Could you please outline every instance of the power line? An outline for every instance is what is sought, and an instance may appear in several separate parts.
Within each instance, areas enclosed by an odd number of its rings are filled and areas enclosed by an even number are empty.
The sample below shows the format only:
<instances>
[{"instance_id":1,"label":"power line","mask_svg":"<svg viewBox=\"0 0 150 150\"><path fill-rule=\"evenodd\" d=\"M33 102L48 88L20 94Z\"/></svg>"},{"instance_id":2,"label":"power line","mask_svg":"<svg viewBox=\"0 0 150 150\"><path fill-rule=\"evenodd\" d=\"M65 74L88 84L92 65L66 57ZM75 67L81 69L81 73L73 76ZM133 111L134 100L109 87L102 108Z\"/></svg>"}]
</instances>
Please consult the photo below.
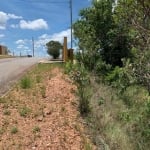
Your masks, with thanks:
<instances>
[{"instance_id":1,"label":"power line","mask_svg":"<svg viewBox=\"0 0 150 150\"><path fill-rule=\"evenodd\" d=\"M72 4L72 0L67 0L61 1L63 0L59 1L53 1L55 0L49 1L51 0L47 1L45 0L45 1L31 0L33 1L29 0L24 1L26 0L17 0L16 2L21 4L22 3L30 3L28 4L32 3L33 4L37 3L40 4L38 3L45 4L60 4L58 5L63 4L69 4L70 10L70 29L71 43L71 50L73 46L73 25L72 27L73 21L73 11L72 13L73 8ZM33 43L34 43L33 37L32 39Z\"/></svg>"},{"instance_id":2,"label":"power line","mask_svg":"<svg viewBox=\"0 0 150 150\"><path fill-rule=\"evenodd\" d=\"M68 0L62 1L63 0L59 1L53 1L55 0L49 1L51 0L47 1L38 1L36 0L32 1L34 0L30 1L31 0L26 1L22 0L19 0L17 1L23 3L21 2L25 2L29 3L27 2L31 3L35 3L50 4L64 4L68 3L70 8L70 28L71 32L70 30L71 34L70 32L71 36L71 50L73 46L73 30L72 23L73 25L73 20L72 17L73 19L72 15L73 17L72 10L72 0Z\"/></svg>"},{"instance_id":3,"label":"power line","mask_svg":"<svg viewBox=\"0 0 150 150\"><path fill-rule=\"evenodd\" d=\"M33 58L34 56L34 37L32 37L32 41L33 51Z\"/></svg>"},{"instance_id":4,"label":"power line","mask_svg":"<svg viewBox=\"0 0 150 150\"><path fill-rule=\"evenodd\" d=\"M73 31L72 22L73 22L72 19L72 0L70 0L70 17L71 29L71 50L72 48L73 40L72 29Z\"/></svg>"}]
</instances>

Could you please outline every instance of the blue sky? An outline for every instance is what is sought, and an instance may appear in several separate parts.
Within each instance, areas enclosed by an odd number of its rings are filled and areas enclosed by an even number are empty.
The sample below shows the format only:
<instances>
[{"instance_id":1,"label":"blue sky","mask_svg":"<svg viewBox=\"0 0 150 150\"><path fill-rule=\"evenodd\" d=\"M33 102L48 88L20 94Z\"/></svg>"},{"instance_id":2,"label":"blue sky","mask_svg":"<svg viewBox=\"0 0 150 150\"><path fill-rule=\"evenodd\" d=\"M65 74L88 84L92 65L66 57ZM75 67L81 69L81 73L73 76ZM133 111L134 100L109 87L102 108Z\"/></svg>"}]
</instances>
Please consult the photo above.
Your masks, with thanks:
<instances>
[{"instance_id":1,"label":"blue sky","mask_svg":"<svg viewBox=\"0 0 150 150\"><path fill-rule=\"evenodd\" d=\"M70 15L69 0L0 0L0 45L6 45L11 51L15 53L15 55L20 55L20 51L22 55L32 54L32 37L34 37L35 45L35 56L46 56L46 52L45 43L51 40L56 40L62 42L64 36L68 36L68 42L70 42ZM78 14L81 9L87 7L91 5L91 0L72 0L73 6L73 22L79 18Z\"/></svg>"}]
</instances>

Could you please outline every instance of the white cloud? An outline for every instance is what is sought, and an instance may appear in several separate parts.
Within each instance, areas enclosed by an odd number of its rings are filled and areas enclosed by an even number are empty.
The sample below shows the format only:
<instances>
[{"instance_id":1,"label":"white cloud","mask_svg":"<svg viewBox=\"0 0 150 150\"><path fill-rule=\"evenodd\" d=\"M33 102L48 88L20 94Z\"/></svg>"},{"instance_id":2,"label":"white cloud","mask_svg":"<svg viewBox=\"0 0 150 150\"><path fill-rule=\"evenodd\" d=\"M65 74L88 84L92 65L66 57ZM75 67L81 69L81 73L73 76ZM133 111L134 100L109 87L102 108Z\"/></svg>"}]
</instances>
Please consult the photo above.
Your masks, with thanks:
<instances>
[{"instance_id":1,"label":"white cloud","mask_svg":"<svg viewBox=\"0 0 150 150\"><path fill-rule=\"evenodd\" d=\"M22 17L21 16L17 16L14 14L9 14L8 12L8 14L4 12L0 11L0 19L1 17L0 22L0 29L6 29L6 25L8 20L13 19L22 19Z\"/></svg>"},{"instance_id":2,"label":"white cloud","mask_svg":"<svg viewBox=\"0 0 150 150\"><path fill-rule=\"evenodd\" d=\"M11 19L22 19L22 16L17 16L13 14L7 14L8 18Z\"/></svg>"},{"instance_id":3,"label":"white cloud","mask_svg":"<svg viewBox=\"0 0 150 150\"><path fill-rule=\"evenodd\" d=\"M14 43L19 44L25 44L26 42L26 38L25 40L19 39L21 40L18 40Z\"/></svg>"},{"instance_id":4,"label":"white cloud","mask_svg":"<svg viewBox=\"0 0 150 150\"><path fill-rule=\"evenodd\" d=\"M17 46L17 49L20 49L26 51L30 50L28 46L20 44L20 45Z\"/></svg>"},{"instance_id":5,"label":"white cloud","mask_svg":"<svg viewBox=\"0 0 150 150\"><path fill-rule=\"evenodd\" d=\"M44 39L49 38L49 35L48 34L44 34L40 36L39 35L39 39Z\"/></svg>"},{"instance_id":6,"label":"white cloud","mask_svg":"<svg viewBox=\"0 0 150 150\"><path fill-rule=\"evenodd\" d=\"M48 25L46 21L42 19L36 19L38 20L29 21L21 20L20 23L20 28L23 29L40 30L38 29L48 29Z\"/></svg>"},{"instance_id":7,"label":"white cloud","mask_svg":"<svg viewBox=\"0 0 150 150\"><path fill-rule=\"evenodd\" d=\"M31 51L31 49L27 46L29 45L19 44L17 45L18 53L20 52L20 54L18 54L23 56L24 54L24 56L30 53Z\"/></svg>"},{"instance_id":8,"label":"white cloud","mask_svg":"<svg viewBox=\"0 0 150 150\"><path fill-rule=\"evenodd\" d=\"M21 44L17 46L17 49L21 49L24 48L24 45L21 45Z\"/></svg>"},{"instance_id":9,"label":"white cloud","mask_svg":"<svg viewBox=\"0 0 150 150\"><path fill-rule=\"evenodd\" d=\"M66 30L65 30L58 33L56 33L52 35L50 40L58 41L62 42L64 38L64 37L68 37L68 42L70 42L70 31L71 33L70 29Z\"/></svg>"},{"instance_id":10,"label":"white cloud","mask_svg":"<svg viewBox=\"0 0 150 150\"><path fill-rule=\"evenodd\" d=\"M0 34L0 38L2 38L6 36L4 34Z\"/></svg>"},{"instance_id":11,"label":"white cloud","mask_svg":"<svg viewBox=\"0 0 150 150\"><path fill-rule=\"evenodd\" d=\"M36 48L40 48L46 45L46 43L52 40L61 42L63 45L63 41L64 37L67 37L68 38L68 42L69 44L71 40L70 35L70 31L71 33L70 29L68 29L57 33L51 34L53 35L44 34L40 36L39 37L37 41L35 41L35 44Z\"/></svg>"},{"instance_id":12,"label":"white cloud","mask_svg":"<svg viewBox=\"0 0 150 150\"><path fill-rule=\"evenodd\" d=\"M17 24L11 24L10 27L13 28L18 28L20 26Z\"/></svg>"},{"instance_id":13,"label":"white cloud","mask_svg":"<svg viewBox=\"0 0 150 150\"><path fill-rule=\"evenodd\" d=\"M24 39L20 39L16 41L15 40L15 44L17 44L17 49L19 49L23 51L29 51L30 50L29 47L30 46L29 43L31 44L31 40Z\"/></svg>"},{"instance_id":14,"label":"white cloud","mask_svg":"<svg viewBox=\"0 0 150 150\"><path fill-rule=\"evenodd\" d=\"M39 42L40 40L44 41L48 41L52 40L56 41L63 42L64 37L68 37L68 42L70 42L70 31L71 33L70 29L68 29L57 33L51 34L53 35L44 34L40 36L39 36L38 40L39 38Z\"/></svg>"}]
</instances>

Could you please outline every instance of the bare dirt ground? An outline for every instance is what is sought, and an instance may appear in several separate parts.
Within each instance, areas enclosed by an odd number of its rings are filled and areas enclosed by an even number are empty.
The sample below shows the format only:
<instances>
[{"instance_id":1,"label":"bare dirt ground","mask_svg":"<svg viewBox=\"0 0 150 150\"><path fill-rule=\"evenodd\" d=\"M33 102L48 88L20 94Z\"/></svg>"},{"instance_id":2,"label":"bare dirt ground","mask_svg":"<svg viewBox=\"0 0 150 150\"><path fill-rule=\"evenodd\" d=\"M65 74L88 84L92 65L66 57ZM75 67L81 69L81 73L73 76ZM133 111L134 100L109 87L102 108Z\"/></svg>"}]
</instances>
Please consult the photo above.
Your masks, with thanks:
<instances>
[{"instance_id":1,"label":"bare dirt ground","mask_svg":"<svg viewBox=\"0 0 150 150\"><path fill-rule=\"evenodd\" d=\"M31 90L21 90L17 87L13 90L11 92L5 99L1 99L0 106L0 150L71 150L94 149L94 147L92 148L90 141L84 133L84 128L80 114L77 109L77 101L74 92L76 88L68 79L67 75L64 75L60 68L55 67L50 73L45 74L45 81L44 79L45 86L43 86L43 83L38 83L38 85Z\"/></svg>"}]
</instances>

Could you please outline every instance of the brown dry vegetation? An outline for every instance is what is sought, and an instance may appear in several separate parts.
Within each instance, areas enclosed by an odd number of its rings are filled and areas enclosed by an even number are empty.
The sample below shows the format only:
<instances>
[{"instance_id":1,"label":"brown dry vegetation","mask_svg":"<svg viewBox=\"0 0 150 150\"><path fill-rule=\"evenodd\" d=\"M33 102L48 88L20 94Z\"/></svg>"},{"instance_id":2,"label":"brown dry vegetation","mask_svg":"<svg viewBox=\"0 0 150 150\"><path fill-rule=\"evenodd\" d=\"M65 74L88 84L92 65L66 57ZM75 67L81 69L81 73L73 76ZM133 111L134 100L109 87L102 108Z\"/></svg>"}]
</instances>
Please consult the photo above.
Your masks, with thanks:
<instances>
[{"instance_id":1,"label":"brown dry vegetation","mask_svg":"<svg viewBox=\"0 0 150 150\"><path fill-rule=\"evenodd\" d=\"M84 127L79 113L77 108L78 104L77 100L74 93L76 88L71 82L65 74L64 76L62 69L59 67L52 67L53 65L46 64L44 65L37 65L34 70L27 74L27 76L30 80L30 86L25 89L21 88L21 81L17 84L15 88L4 97L0 99L0 150L30 150L34 149L39 150L75 150L86 149L88 150L93 149L91 145L90 141L84 132Z\"/></svg>"}]
</instances>

